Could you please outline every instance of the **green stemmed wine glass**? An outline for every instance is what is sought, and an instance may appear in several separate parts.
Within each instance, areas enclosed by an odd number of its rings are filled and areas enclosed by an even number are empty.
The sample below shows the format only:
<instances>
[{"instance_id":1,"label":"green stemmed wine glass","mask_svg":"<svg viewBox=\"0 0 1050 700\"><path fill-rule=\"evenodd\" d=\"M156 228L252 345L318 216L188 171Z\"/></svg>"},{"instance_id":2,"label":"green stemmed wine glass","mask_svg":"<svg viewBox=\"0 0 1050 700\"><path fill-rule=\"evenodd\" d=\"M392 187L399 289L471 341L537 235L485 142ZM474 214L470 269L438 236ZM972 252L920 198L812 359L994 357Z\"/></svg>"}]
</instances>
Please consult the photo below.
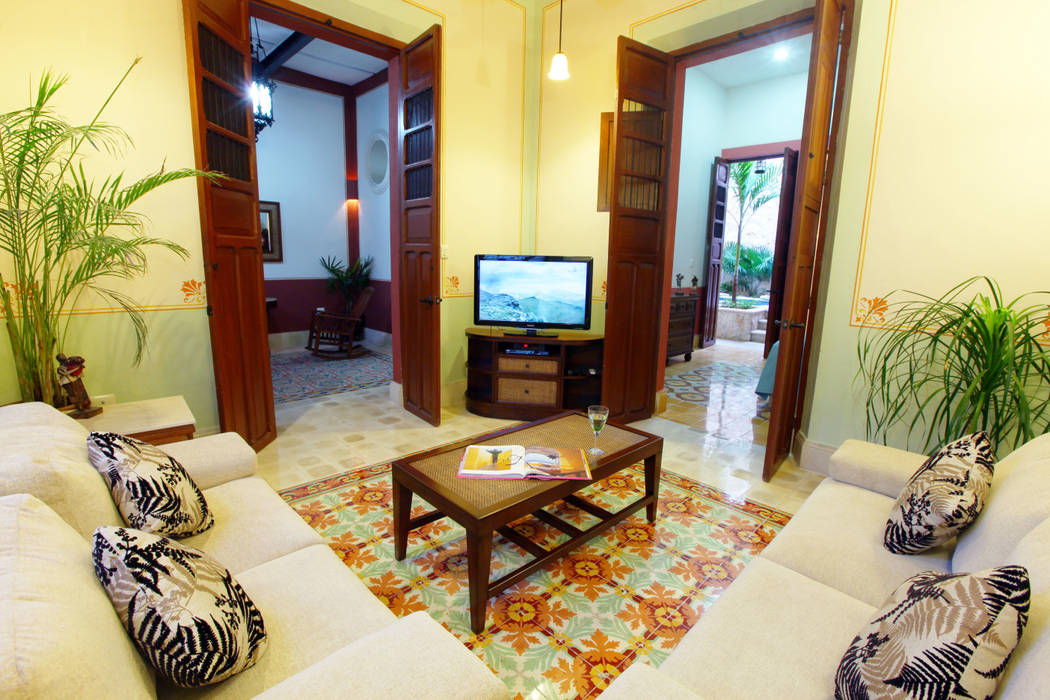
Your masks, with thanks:
<instances>
[{"instance_id":1,"label":"green stemmed wine glass","mask_svg":"<svg viewBox=\"0 0 1050 700\"><path fill-rule=\"evenodd\" d=\"M610 411L609 407L598 405L588 406L587 412L591 427L594 433L594 446L587 451L587 454L595 457L599 457L607 453L598 447L598 436L604 427L608 419Z\"/></svg>"}]
</instances>

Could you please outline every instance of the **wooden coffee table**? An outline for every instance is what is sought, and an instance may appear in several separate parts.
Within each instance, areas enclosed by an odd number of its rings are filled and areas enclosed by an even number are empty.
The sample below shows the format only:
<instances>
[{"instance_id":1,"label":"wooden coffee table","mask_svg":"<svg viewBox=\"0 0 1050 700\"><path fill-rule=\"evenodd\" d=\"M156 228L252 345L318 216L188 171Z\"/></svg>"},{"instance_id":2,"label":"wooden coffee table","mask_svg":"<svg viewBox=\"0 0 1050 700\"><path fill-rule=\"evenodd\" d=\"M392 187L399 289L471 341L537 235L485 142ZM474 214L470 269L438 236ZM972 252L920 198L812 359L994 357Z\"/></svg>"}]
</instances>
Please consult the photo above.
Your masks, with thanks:
<instances>
[{"instance_id":1,"label":"wooden coffee table","mask_svg":"<svg viewBox=\"0 0 1050 700\"><path fill-rule=\"evenodd\" d=\"M468 444L515 444L587 449L593 445L593 435L585 414L567 413L464 441L392 462L395 558L405 559L409 531L447 516L466 529L471 628L476 634L484 630L487 600L626 518L644 506L650 523L656 518L663 438L642 431L609 423L601 433L599 445L608 453L590 468L596 482L644 459L645 491L639 498L617 512L608 511L574 494L593 482L578 480L498 480L458 478L457 472L463 449ZM495 531L536 558L491 583L489 577L492 541ZM549 551L509 527L509 523L530 514L570 536L568 540ZM561 500L600 519L598 523L583 530L541 509ZM410 517L413 493L430 503L436 509L416 517Z\"/></svg>"}]
</instances>

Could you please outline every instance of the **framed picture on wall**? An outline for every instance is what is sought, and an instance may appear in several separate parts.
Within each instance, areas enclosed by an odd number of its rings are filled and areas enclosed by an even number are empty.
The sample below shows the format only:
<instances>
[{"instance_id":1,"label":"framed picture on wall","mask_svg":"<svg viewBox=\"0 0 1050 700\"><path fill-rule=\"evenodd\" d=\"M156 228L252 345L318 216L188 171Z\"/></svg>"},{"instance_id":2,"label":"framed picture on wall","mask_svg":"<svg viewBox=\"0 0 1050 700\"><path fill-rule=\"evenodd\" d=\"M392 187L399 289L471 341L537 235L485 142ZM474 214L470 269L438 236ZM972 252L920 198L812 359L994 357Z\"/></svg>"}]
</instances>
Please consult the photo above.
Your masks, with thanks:
<instances>
[{"instance_id":1,"label":"framed picture on wall","mask_svg":"<svg viewBox=\"0 0 1050 700\"><path fill-rule=\"evenodd\" d=\"M259 201L260 213L260 227L262 242L262 262L283 262L283 252L281 226L280 207L279 202Z\"/></svg>"}]
</instances>

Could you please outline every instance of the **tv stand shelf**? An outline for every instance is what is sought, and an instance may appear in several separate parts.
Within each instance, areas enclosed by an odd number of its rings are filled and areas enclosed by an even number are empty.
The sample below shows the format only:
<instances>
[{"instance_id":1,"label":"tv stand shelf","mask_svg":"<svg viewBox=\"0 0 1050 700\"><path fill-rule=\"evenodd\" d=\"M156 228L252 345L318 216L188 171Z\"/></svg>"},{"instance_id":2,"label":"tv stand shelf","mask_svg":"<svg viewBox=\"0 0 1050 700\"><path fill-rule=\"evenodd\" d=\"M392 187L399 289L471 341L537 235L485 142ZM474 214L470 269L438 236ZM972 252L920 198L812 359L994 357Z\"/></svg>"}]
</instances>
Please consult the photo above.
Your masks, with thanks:
<instances>
[{"instance_id":1,"label":"tv stand shelf","mask_svg":"<svg viewBox=\"0 0 1050 700\"><path fill-rule=\"evenodd\" d=\"M533 420L568 410L585 410L588 405L600 403L603 354L603 337L598 334L574 331L559 331L556 337L508 334L499 329L474 327L467 329L468 347L466 408L473 413L490 417Z\"/></svg>"}]
</instances>

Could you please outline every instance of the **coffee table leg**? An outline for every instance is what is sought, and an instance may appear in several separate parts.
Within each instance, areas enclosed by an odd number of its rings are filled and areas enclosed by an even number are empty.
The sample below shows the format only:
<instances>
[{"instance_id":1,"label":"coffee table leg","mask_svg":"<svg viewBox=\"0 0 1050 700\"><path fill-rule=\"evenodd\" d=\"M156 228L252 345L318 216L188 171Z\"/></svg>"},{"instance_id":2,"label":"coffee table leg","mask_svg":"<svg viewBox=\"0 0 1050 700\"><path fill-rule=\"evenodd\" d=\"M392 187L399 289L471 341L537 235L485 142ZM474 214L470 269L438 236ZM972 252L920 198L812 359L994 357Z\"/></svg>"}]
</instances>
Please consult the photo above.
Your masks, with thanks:
<instances>
[{"instance_id":1,"label":"coffee table leg","mask_svg":"<svg viewBox=\"0 0 1050 700\"><path fill-rule=\"evenodd\" d=\"M471 630L477 635L485 629L486 610L488 595L488 584L493 533L489 532L485 534L473 534L468 531L467 536L468 576Z\"/></svg>"},{"instance_id":2,"label":"coffee table leg","mask_svg":"<svg viewBox=\"0 0 1050 700\"><path fill-rule=\"evenodd\" d=\"M661 453L658 453L645 459L644 465L645 483L645 492L646 496L653 496L653 501L646 506L647 521L651 523L655 522L658 506L659 485L661 472Z\"/></svg>"},{"instance_id":3,"label":"coffee table leg","mask_svg":"<svg viewBox=\"0 0 1050 700\"><path fill-rule=\"evenodd\" d=\"M393 477L392 481L393 499L393 515L395 558L400 561L404 559L406 555L410 516L411 512L412 493L408 487L400 483L397 479Z\"/></svg>"}]
</instances>

